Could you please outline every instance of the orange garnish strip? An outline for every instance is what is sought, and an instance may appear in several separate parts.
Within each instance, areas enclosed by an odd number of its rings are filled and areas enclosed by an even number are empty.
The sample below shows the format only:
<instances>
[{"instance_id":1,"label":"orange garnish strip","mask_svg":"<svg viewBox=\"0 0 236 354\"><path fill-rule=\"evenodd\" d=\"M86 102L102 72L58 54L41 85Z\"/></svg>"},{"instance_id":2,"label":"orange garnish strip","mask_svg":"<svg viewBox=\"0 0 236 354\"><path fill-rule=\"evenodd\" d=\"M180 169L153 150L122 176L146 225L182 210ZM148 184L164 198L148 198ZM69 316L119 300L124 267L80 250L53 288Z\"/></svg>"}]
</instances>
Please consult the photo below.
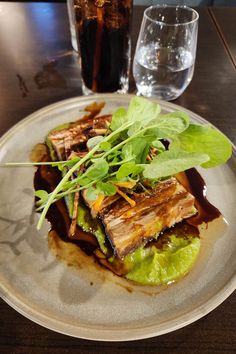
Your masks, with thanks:
<instances>
[{"instance_id":1,"label":"orange garnish strip","mask_svg":"<svg viewBox=\"0 0 236 354\"><path fill-rule=\"evenodd\" d=\"M119 189L118 187L117 189L117 193L120 195L133 207L136 205L136 202L125 194L125 193L120 190Z\"/></svg>"},{"instance_id":2,"label":"orange garnish strip","mask_svg":"<svg viewBox=\"0 0 236 354\"><path fill-rule=\"evenodd\" d=\"M123 182L113 182L114 184L115 185L119 187L127 188L129 189L133 188L136 184L136 182L134 181L125 181Z\"/></svg>"},{"instance_id":3,"label":"orange garnish strip","mask_svg":"<svg viewBox=\"0 0 236 354\"><path fill-rule=\"evenodd\" d=\"M92 207L96 212L97 213L99 212L102 206L103 201L105 197L105 195L103 194L99 194L96 200L92 203Z\"/></svg>"},{"instance_id":4,"label":"orange garnish strip","mask_svg":"<svg viewBox=\"0 0 236 354\"><path fill-rule=\"evenodd\" d=\"M72 238L75 235L77 223L78 210L79 200L79 192L75 192L74 196L73 213L71 223L69 230L69 234Z\"/></svg>"}]
</instances>

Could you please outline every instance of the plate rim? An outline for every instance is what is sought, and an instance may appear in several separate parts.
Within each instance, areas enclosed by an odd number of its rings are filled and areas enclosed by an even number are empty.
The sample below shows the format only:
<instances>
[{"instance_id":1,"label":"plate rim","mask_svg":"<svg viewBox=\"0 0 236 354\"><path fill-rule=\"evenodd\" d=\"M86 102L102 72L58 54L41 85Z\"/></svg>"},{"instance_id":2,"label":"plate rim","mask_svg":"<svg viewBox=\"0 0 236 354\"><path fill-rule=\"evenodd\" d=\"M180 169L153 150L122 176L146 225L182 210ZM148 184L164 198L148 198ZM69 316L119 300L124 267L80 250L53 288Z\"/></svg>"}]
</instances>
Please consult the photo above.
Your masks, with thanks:
<instances>
[{"instance_id":1,"label":"plate rim","mask_svg":"<svg viewBox=\"0 0 236 354\"><path fill-rule=\"evenodd\" d=\"M134 94L128 94L108 93L103 94L97 94L85 96L76 96L69 98L57 101L34 111L9 128L7 131L0 136L0 148L6 139L8 139L19 127L24 126L25 123L28 123L35 119L43 113L54 109L55 108L71 103L75 103L79 100L80 101L90 101L93 97L95 102L97 98L100 99L104 97L112 98L119 97L121 100L126 97L131 98L137 96ZM230 142L232 146L233 151L236 155L236 144L233 143L228 136L212 123L208 121L203 117L187 108L181 106L175 103L169 101L165 101L157 99L153 97L148 97L147 99L158 103L162 106L175 109L173 110L178 110L179 108L195 118L206 124L209 124L217 130L224 134Z\"/></svg>"},{"instance_id":2,"label":"plate rim","mask_svg":"<svg viewBox=\"0 0 236 354\"><path fill-rule=\"evenodd\" d=\"M191 312L187 312L177 318L179 323L159 330L156 329L156 325L154 324L139 328L119 329L120 328L112 329L90 328L82 326L76 326L57 320L38 312L36 312L34 317L34 310L24 302L22 302L16 297L12 296L12 294L7 298L7 292L3 293L0 287L0 292L1 298L14 309L28 319L46 328L62 334L77 338L85 339L95 341L118 342L122 342L134 340L140 340L163 335L180 329L198 320L211 312L222 303L234 292L236 284L236 275L234 274L230 279L226 286L222 286L221 290L216 293L215 295L210 297L207 301L193 309ZM94 331L98 332L100 335L94 335ZM166 322L168 323L176 321L176 319ZM188 317L193 314L196 316ZM21 307L18 307L20 303Z\"/></svg>"},{"instance_id":3,"label":"plate rim","mask_svg":"<svg viewBox=\"0 0 236 354\"><path fill-rule=\"evenodd\" d=\"M0 296L10 306L30 320L51 330L73 337L98 341L119 342L133 340L139 340L159 336L177 330L190 324L205 316L217 307L232 294L236 287L236 273L228 280L227 284L223 285L220 290L206 301L194 308L189 312L183 314L177 317L178 323L172 324L176 319L166 321L160 326L164 328L157 330L160 325L151 324L141 328L135 328L123 329L115 328L111 329L80 326L71 325L66 322L59 321L44 314L39 312L18 297L11 293L0 283ZM77 103L78 101L84 103L103 99L104 101L115 98L120 98L121 103L136 95L130 94L123 95L117 94L98 94L90 96L77 96L56 102L41 108L30 114L13 126L0 137L0 149L7 140L19 130L39 117L61 107ZM177 110L181 109L197 120L207 124L211 124L215 129L219 129L199 115L187 109L176 104L151 98L151 100L159 103L164 108L169 108L173 110ZM236 157L236 147L231 141L233 152L232 156ZM94 331L97 332L96 336Z\"/></svg>"}]
</instances>

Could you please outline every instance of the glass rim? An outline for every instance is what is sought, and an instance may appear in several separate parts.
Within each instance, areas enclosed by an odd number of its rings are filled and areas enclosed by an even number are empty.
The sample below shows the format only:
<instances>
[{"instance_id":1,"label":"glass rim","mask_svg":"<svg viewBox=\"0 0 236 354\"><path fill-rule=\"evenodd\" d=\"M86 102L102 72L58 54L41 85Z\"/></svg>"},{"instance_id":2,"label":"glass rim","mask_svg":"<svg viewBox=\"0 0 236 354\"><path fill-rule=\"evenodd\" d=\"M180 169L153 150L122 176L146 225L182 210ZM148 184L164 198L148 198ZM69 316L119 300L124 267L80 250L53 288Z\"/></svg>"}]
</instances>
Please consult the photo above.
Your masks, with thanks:
<instances>
[{"instance_id":1,"label":"glass rim","mask_svg":"<svg viewBox=\"0 0 236 354\"><path fill-rule=\"evenodd\" d=\"M199 13L194 9L185 5L174 5L156 4L158 5L153 5L146 8L144 12L144 16L151 21L155 23L160 24L166 26L183 26L191 24L197 22L199 18ZM174 23L176 24L170 23L166 23L162 21L151 18L151 17L146 13L152 9L159 9L164 8L172 8L176 9L180 8L181 9L185 9L189 11L190 12L194 13L196 17L193 20L179 23Z\"/></svg>"}]
</instances>

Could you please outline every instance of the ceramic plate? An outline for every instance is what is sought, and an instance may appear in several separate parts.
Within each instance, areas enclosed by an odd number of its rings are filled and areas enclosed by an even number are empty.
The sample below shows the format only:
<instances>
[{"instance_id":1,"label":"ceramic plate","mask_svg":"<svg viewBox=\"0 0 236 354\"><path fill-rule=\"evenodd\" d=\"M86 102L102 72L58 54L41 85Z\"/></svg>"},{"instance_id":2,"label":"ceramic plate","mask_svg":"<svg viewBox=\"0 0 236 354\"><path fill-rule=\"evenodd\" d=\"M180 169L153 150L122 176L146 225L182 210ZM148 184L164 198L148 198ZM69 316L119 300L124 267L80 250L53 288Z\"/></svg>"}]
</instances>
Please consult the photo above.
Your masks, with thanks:
<instances>
[{"instance_id":1,"label":"ceramic plate","mask_svg":"<svg viewBox=\"0 0 236 354\"><path fill-rule=\"evenodd\" d=\"M67 265L56 257L49 248L47 236L49 225L46 221L39 233L36 229L38 216L31 212L34 202L33 185L34 167L1 168L0 183L0 292L3 299L19 312L33 321L53 330L72 336L94 340L121 341L145 338L160 335L183 327L207 314L216 307L232 293L235 287L236 241L235 233L236 187L236 157L234 149L233 157L227 164L210 170L199 169L208 186L208 198L222 213L224 217L210 224L203 236L200 256L191 272L177 283L167 287L152 287L136 286L98 267L83 254L76 259L76 267ZM28 161L31 150L36 143L42 142L49 130L62 123L72 121L83 115L82 108L95 101L105 101L106 103L102 113L110 113L120 106L127 106L131 96L113 95L99 95L87 97L79 97L63 101L39 110L21 121L0 139L0 163L16 161ZM163 111L169 112L180 108L172 103L161 102ZM206 123L205 120L193 113L186 110L195 123Z\"/></svg>"}]
</instances>

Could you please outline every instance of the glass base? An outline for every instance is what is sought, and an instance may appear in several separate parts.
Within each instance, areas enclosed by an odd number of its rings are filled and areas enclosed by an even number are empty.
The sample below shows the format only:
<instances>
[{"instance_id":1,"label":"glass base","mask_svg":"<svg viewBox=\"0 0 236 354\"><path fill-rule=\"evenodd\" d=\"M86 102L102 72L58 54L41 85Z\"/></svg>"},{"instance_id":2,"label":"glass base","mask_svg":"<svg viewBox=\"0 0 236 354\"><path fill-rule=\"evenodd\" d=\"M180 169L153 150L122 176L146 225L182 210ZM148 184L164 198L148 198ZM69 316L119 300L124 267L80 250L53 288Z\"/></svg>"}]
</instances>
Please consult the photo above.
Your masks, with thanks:
<instances>
[{"instance_id":1,"label":"glass base","mask_svg":"<svg viewBox=\"0 0 236 354\"><path fill-rule=\"evenodd\" d=\"M161 100L167 101L171 101L176 99L185 91L183 90L177 90L173 88L167 88L161 87L157 88L152 87L151 89L150 85L146 91L143 87L139 88L137 84L137 91L138 89L137 96L154 97Z\"/></svg>"},{"instance_id":2,"label":"glass base","mask_svg":"<svg viewBox=\"0 0 236 354\"><path fill-rule=\"evenodd\" d=\"M94 94L94 92L86 87L83 80L82 81L82 91L83 95L88 96Z\"/></svg>"},{"instance_id":3,"label":"glass base","mask_svg":"<svg viewBox=\"0 0 236 354\"><path fill-rule=\"evenodd\" d=\"M121 88L115 91L100 92L98 91L95 92L88 88L85 84L83 79L81 79L82 81L82 89L83 95L87 96L90 95L97 93L115 93L124 94L128 93L129 87L129 82L128 78L122 77L121 80Z\"/></svg>"}]
</instances>

